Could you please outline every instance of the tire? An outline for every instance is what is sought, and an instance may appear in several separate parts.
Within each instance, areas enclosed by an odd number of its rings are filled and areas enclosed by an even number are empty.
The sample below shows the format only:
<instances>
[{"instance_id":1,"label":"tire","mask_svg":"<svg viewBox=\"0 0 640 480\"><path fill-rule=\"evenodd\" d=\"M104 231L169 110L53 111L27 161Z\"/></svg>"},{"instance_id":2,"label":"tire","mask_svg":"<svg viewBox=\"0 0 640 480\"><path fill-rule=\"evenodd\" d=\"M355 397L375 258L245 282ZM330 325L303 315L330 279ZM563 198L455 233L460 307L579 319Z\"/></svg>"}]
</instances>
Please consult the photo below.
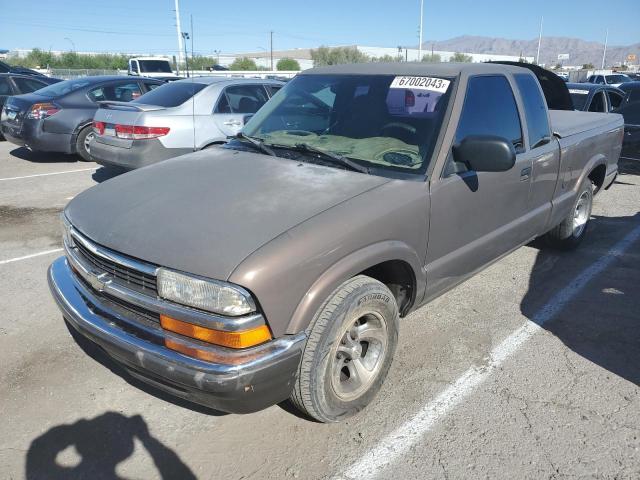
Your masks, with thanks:
<instances>
[{"instance_id":1,"label":"tire","mask_svg":"<svg viewBox=\"0 0 640 480\"><path fill-rule=\"evenodd\" d=\"M92 127L89 126L82 129L79 133L76 140L76 152L82 161L92 161L90 154L89 145L89 141L93 138L94 134Z\"/></svg>"},{"instance_id":2,"label":"tire","mask_svg":"<svg viewBox=\"0 0 640 480\"><path fill-rule=\"evenodd\" d=\"M371 402L381 387L388 373L397 344L399 316L396 300L391 292L385 285L374 279L361 275L348 280L335 290L320 308L306 331L308 339L300 363L298 375L290 402L305 415L323 423L336 422L356 414Z\"/></svg>"},{"instance_id":3,"label":"tire","mask_svg":"<svg viewBox=\"0 0 640 480\"><path fill-rule=\"evenodd\" d=\"M593 200L593 185L587 177L583 182L580 188L575 202L570 212L561 223L548 232L545 236L547 243L553 247L564 250L568 250L575 249L582 241L587 231L588 222L591 215Z\"/></svg>"}]
</instances>

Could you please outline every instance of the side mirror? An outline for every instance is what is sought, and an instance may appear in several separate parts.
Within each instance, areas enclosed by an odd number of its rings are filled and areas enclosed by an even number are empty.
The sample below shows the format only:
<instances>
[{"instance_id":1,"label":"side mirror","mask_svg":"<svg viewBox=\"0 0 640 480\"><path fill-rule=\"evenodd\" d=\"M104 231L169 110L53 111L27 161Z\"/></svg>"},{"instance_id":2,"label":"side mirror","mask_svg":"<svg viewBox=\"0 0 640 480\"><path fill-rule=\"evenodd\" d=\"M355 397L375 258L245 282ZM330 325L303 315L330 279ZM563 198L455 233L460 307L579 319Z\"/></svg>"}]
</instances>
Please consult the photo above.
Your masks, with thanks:
<instances>
[{"instance_id":1,"label":"side mirror","mask_svg":"<svg viewBox=\"0 0 640 480\"><path fill-rule=\"evenodd\" d=\"M471 170L478 172L500 172L509 170L514 166L516 158L515 150L512 143L502 137L486 135L471 135L466 137L458 144L453 146L453 156L455 161L466 164Z\"/></svg>"},{"instance_id":2,"label":"side mirror","mask_svg":"<svg viewBox=\"0 0 640 480\"><path fill-rule=\"evenodd\" d=\"M243 120L243 122L246 126L247 122L256 114L251 113L253 114L248 114L244 115Z\"/></svg>"}]
</instances>

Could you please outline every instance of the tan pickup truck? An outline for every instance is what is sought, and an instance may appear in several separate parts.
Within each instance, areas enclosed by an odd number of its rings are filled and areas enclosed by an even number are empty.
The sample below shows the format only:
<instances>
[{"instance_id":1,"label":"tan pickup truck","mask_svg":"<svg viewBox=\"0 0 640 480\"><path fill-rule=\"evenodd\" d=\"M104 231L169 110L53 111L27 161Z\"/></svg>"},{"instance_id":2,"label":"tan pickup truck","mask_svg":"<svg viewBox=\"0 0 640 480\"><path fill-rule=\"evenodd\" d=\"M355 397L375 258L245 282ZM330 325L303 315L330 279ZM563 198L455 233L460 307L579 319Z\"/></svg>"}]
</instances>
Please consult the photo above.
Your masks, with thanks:
<instances>
[{"instance_id":1,"label":"tan pickup truck","mask_svg":"<svg viewBox=\"0 0 640 480\"><path fill-rule=\"evenodd\" d=\"M240 135L224 145L130 172L85 191L70 202L64 213L66 255L53 263L49 271L50 288L77 340L98 346L137 377L169 393L228 412L251 412L287 399L312 418L324 422L338 421L363 409L378 392L387 374L398 342L399 319L536 237L545 236L551 245L566 249L577 246L586 234L594 195L609 187L616 176L624 125L621 116L549 109L569 96L563 83L550 82L519 66L488 64L371 64L319 68L305 71L288 83L249 121Z\"/></svg>"}]
</instances>

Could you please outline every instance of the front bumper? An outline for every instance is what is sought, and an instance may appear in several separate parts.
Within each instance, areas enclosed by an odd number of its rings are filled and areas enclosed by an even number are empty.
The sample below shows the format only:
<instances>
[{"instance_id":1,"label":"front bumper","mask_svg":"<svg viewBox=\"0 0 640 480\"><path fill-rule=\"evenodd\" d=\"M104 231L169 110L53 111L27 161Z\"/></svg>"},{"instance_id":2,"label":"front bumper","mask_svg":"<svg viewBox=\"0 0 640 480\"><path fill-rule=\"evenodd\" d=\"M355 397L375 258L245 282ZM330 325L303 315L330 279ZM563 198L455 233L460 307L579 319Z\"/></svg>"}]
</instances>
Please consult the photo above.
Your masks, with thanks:
<instances>
[{"instance_id":1,"label":"front bumper","mask_svg":"<svg viewBox=\"0 0 640 480\"><path fill-rule=\"evenodd\" d=\"M306 340L305 334L283 337L249 349L236 351L220 347L208 347L219 355L221 363L211 363L186 356L164 347L165 339L193 347L193 342L186 338L160 329L136 324L85 285L73 272L66 258L62 256L49 267L48 277L50 289L67 322L79 333L102 348L108 355L131 371L136 377L166 392L202 405L232 413L249 413L265 408L288 398L293 387L303 346Z\"/></svg>"},{"instance_id":2,"label":"front bumper","mask_svg":"<svg viewBox=\"0 0 640 480\"><path fill-rule=\"evenodd\" d=\"M1 131L6 140L17 145L26 147L32 150L37 151L59 152L69 154L75 153L75 138L73 134L69 133L56 133L46 132L43 128L43 120L37 120L25 119L22 124L18 126L8 122L2 122Z\"/></svg>"},{"instance_id":3,"label":"front bumper","mask_svg":"<svg viewBox=\"0 0 640 480\"><path fill-rule=\"evenodd\" d=\"M129 143L127 147L115 145L101 141L98 137L94 137L90 144L90 153L93 160L101 165L122 167L130 170L139 168L185 154L194 152L192 148L167 148L157 139L138 140Z\"/></svg>"}]
</instances>

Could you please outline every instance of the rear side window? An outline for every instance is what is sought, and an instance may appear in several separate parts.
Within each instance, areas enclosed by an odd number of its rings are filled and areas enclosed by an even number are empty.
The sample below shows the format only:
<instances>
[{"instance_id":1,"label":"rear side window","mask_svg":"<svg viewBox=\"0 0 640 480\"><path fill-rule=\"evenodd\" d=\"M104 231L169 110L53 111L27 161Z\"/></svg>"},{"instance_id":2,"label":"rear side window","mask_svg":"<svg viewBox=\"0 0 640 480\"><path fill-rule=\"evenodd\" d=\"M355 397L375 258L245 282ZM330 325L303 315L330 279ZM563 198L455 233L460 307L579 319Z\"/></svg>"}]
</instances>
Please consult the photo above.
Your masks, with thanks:
<instances>
[{"instance_id":1,"label":"rear side window","mask_svg":"<svg viewBox=\"0 0 640 480\"><path fill-rule=\"evenodd\" d=\"M513 143L516 148L522 146L522 132L516 102L510 85L505 76L477 76L469 79L464 105L456 134L456 142L459 142L469 135L496 135L504 138Z\"/></svg>"},{"instance_id":2,"label":"rear side window","mask_svg":"<svg viewBox=\"0 0 640 480\"><path fill-rule=\"evenodd\" d=\"M47 86L47 84L36 80L18 77L14 77L14 82L17 86L21 93L29 93Z\"/></svg>"},{"instance_id":3,"label":"rear side window","mask_svg":"<svg viewBox=\"0 0 640 480\"><path fill-rule=\"evenodd\" d=\"M593 97L589 106L588 112L606 112L606 103L604 97L604 92L598 91Z\"/></svg>"},{"instance_id":4,"label":"rear side window","mask_svg":"<svg viewBox=\"0 0 640 480\"><path fill-rule=\"evenodd\" d=\"M168 108L178 106L184 103L207 86L206 84L199 83L188 81L178 81L164 84L143 95L133 102L136 103L155 105Z\"/></svg>"},{"instance_id":5,"label":"rear side window","mask_svg":"<svg viewBox=\"0 0 640 480\"><path fill-rule=\"evenodd\" d=\"M236 85L227 87L222 94L215 113L235 113L246 114L255 113L265 104L268 99L265 89L260 85Z\"/></svg>"},{"instance_id":6,"label":"rear side window","mask_svg":"<svg viewBox=\"0 0 640 480\"><path fill-rule=\"evenodd\" d=\"M549 142L550 132L545 101L538 86L537 82L531 75L523 74L515 74L515 80L523 99L528 131L529 143L531 149Z\"/></svg>"},{"instance_id":7,"label":"rear side window","mask_svg":"<svg viewBox=\"0 0 640 480\"><path fill-rule=\"evenodd\" d=\"M119 84L103 85L90 90L87 95L93 101L118 101L129 102L141 96L141 90L136 81L124 84Z\"/></svg>"}]
</instances>

